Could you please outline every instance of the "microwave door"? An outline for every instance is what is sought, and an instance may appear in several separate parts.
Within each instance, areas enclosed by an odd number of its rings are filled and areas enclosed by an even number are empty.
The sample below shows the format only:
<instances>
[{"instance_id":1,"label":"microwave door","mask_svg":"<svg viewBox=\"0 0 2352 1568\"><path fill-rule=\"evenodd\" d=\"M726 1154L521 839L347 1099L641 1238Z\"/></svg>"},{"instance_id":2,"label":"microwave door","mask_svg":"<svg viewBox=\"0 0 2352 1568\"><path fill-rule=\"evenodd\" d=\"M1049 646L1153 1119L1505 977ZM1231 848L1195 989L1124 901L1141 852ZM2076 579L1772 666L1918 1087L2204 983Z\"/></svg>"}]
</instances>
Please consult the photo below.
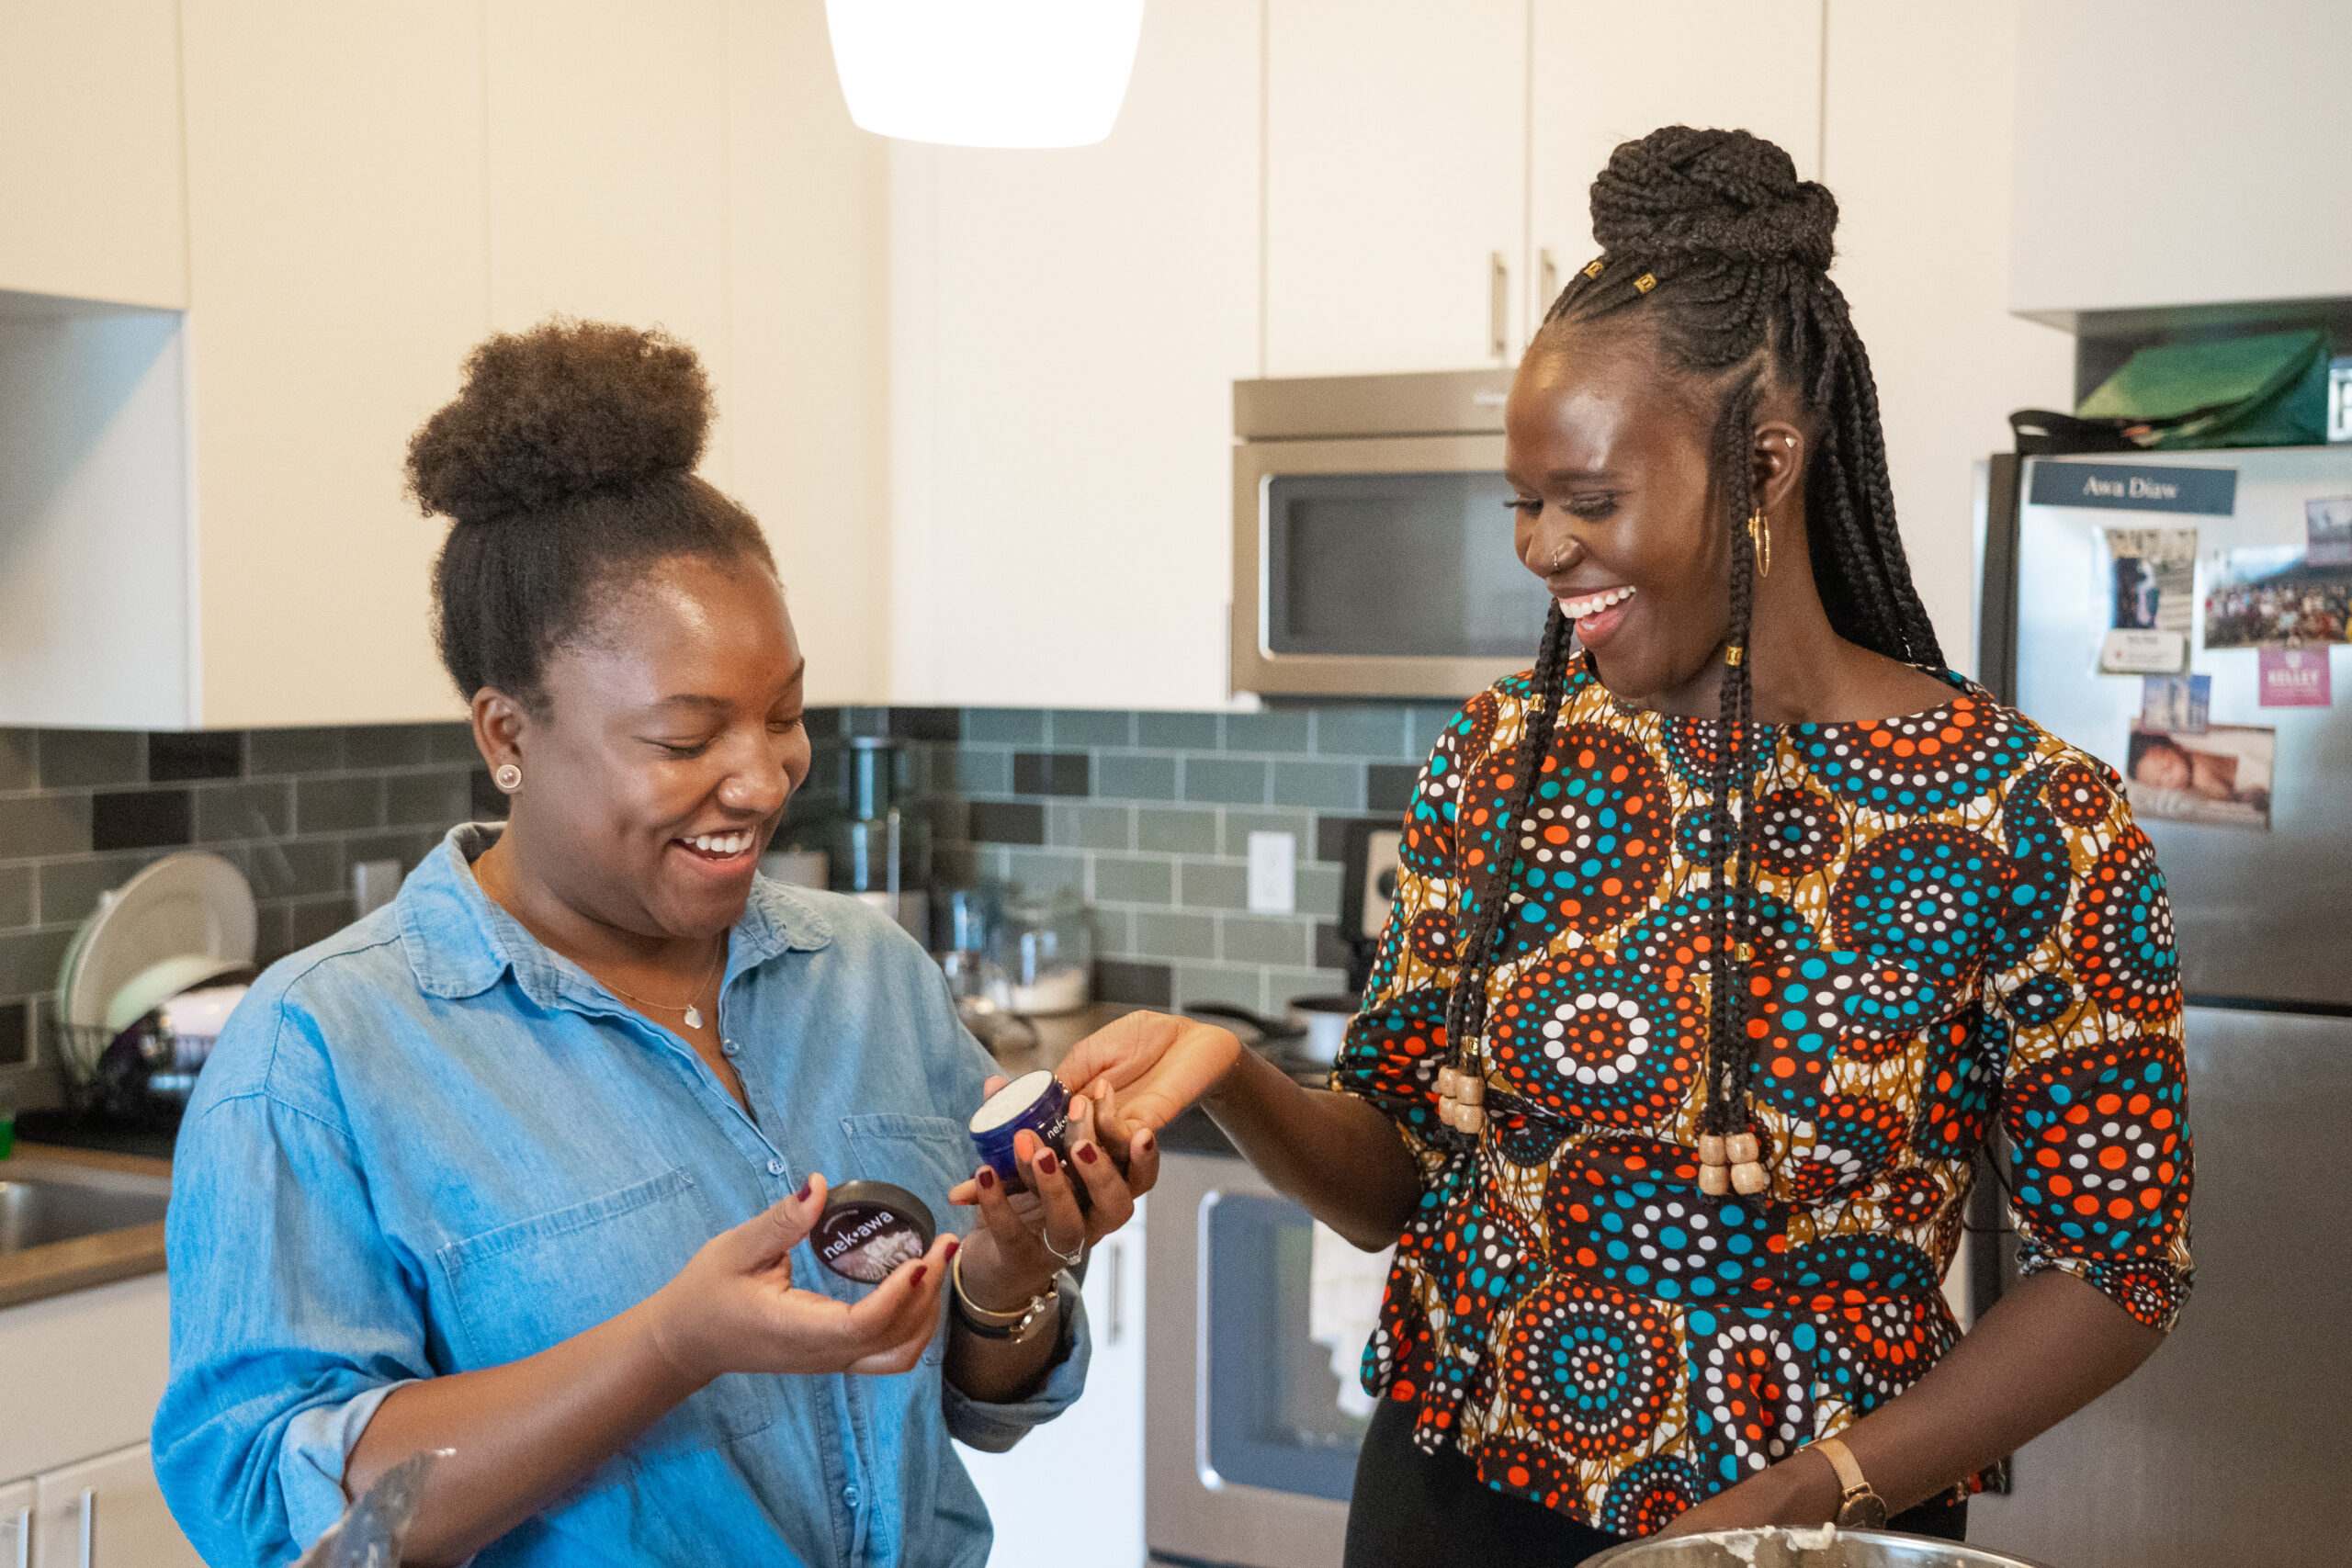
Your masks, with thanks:
<instances>
[{"instance_id":1,"label":"microwave door","mask_svg":"<svg viewBox=\"0 0 2352 1568\"><path fill-rule=\"evenodd\" d=\"M1549 604L1542 587L1521 566L1514 550L1510 488L1501 479L1502 438L1483 434L1247 442L1236 446L1233 689L1275 694L1464 697L1532 662Z\"/></svg>"}]
</instances>

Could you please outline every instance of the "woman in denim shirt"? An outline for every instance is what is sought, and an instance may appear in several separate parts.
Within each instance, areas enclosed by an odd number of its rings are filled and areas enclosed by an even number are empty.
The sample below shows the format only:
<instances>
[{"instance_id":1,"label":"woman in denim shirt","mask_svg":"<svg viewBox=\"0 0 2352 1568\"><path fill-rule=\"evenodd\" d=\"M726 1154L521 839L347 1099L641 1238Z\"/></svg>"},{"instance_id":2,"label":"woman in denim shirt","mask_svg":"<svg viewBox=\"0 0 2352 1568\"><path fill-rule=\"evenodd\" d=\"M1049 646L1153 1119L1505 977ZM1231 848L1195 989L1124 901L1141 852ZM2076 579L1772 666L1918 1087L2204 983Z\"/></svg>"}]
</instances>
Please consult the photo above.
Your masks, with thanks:
<instances>
[{"instance_id":1,"label":"woman in denim shirt","mask_svg":"<svg viewBox=\"0 0 2352 1568\"><path fill-rule=\"evenodd\" d=\"M228 1025L185 1122L170 1211L173 1374L153 1433L157 1471L178 1521L211 1563L281 1562L314 1540L371 1479L419 1449L446 1449L407 1548L412 1562L982 1564L989 1548L987 1516L947 1439L1001 1451L1079 1395L1088 1353L1076 1292L1058 1267L1127 1218L1157 1166L1146 1150L1118 1174L1080 1106L1072 1173L1027 1139L1033 1196L1015 1203L976 1159L963 1123L992 1080L921 947L863 904L760 880L753 869L808 766L800 658L772 558L752 517L692 473L710 415L709 389L692 351L653 333L560 322L478 349L464 390L413 442L409 477L422 504L456 521L436 569L437 638L510 814L505 828L458 827L386 908L272 967ZM865 1287L822 1270L800 1244L825 1201L827 1173L899 1183L947 1220L966 1199L984 1222Z\"/></svg>"}]
</instances>

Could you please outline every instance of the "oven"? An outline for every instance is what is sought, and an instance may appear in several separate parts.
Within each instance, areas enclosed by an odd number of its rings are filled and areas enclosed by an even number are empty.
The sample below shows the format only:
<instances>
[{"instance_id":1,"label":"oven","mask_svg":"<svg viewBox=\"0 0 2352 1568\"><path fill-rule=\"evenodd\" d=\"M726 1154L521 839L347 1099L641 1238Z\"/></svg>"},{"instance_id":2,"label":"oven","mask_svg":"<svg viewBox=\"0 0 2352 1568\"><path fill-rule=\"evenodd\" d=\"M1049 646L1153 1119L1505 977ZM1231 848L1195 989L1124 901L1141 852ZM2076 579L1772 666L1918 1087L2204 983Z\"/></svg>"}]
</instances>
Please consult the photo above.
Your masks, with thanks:
<instances>
[{"instance_id":1,"label":"oven","mask_svg":"<svg viewBox=\"0 0 2352 1568\"><path fill-rule=\"evenodd\" d=\"M1276 1193L1195 1111L1163 1133L1164 1157L1147 1235L1145 1503L1149 1562L1195 1568L1339 1568L1355 1463L1372 1406L1356 1380L1361 1345L1376 1315L1385 1255L1363 1255L1317 1227L1303 1208Z\"/></svg>"},{"instance_id":2,"label":"oven","mask_svg":"<svg viewBox=\"0 0 2352 1568\"><path fill-rule=\"evenodd\" d=\"M1522 568L1512 547L1511 490L1502 479L1502 409L1512 372L1501 369L1372 377L1253 380L1235 383L1235 567L1231 682L1236 692L1300 695L1466 697L1532 660L1549 604L1543 584Z\"/></svg>"}]
</instances>

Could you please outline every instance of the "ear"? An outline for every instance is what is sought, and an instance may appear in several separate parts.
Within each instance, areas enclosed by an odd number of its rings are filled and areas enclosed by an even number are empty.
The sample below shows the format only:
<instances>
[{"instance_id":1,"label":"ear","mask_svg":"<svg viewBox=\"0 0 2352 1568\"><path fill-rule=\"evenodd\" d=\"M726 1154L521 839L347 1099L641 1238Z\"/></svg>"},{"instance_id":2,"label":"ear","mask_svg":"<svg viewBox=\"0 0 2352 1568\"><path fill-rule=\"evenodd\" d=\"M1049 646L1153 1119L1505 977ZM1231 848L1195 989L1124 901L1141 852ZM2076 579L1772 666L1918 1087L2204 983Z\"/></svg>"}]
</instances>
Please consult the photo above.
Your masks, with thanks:
<instances>
[{"instance_id":1,"label":"ear","mask_svg":"<svg viewBox=\"0 0 2352 1568\"><path fill-rule=\"evenodd\" d=\"M1755 493L1767 514L1776 516L1801 483L1808 451L1804 433L1793 423L1773 420L1758 427L1751 453L1751 479Z\"/></svg>"},{"instance_id":2,"label":"ear","mask_svg":"<svg viewBox=\"0 0 2352 1568\"><path fill-rule=\"evenodd\" d=\"M522 754L531 722L527 710L519 702L496 688L486 685L477 690L470 703L470 718L477 748L492 773L505 764L523 765Z\"/></svg>"}]
</instances>

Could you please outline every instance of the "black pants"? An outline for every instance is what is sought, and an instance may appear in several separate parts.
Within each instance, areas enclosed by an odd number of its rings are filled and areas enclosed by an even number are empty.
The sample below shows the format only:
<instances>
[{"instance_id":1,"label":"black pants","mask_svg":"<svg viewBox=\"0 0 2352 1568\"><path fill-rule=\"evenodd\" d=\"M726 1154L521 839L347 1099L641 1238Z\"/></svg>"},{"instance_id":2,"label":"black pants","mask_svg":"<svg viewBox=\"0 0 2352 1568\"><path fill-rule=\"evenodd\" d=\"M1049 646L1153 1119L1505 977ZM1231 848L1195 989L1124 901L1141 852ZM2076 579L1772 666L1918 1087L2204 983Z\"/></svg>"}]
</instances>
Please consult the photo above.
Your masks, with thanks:
<instances>
[{"instance_id":1,"label":"black pants","mask_svg":"<svg viewBox=\"0 0 2352 1568\"><path fill-rule=\"evenodd\" d=\"M1494 1490L1479 1483L1473 1463L1450 1445L1430 1456L1412 1445L1413 1413L1410 1406L1383 1398L1375 1413L1359 1460L1346 1536L1343 1568L1458 1568L1461 1563L1527 1563L1532 1568L1568 1568L1623 1540L1528 1500ZM1966 1503L1938 1501L1921 1505L1889 1521L1891 1529L1955 1540L1964 1540Z\"/></svg>"}]
</instances>

